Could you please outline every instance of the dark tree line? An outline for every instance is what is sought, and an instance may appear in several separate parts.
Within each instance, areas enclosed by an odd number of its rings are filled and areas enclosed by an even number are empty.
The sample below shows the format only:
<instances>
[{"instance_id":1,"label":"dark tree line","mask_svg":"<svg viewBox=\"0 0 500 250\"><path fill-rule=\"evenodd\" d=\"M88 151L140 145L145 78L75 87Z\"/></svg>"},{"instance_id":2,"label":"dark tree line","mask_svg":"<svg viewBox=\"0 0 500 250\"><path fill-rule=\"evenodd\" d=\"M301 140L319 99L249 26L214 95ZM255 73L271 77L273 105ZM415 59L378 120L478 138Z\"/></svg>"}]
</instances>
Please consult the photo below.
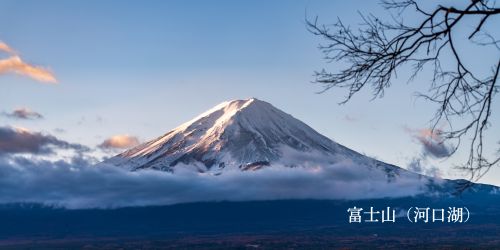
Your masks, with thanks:
<instances>
[{"instance_id":1,"label":"dark tree line","mask_svg":"<svg viewBox=\"0 0 500 250\"><path fill-rule=\"evenodd\" d=\"M417 95L437 105L435 116L431 119L433 130L440 135L444 142L453 142L453 154L463 143L468 149L468 160L459 168L470 171L470 180L476 181L487 173L491 167L500 165L500 158L498 154L491 156L485 154L485 131L491 127L490 120L494 108L493 101L499 89L498 81L500 68L500 57L491 65L480 65L483 69L487 66L489 74L485 75L465 62L463 52L457 47L457 43L466 41L477 47L487 46L496 53L500 52L500 42L491 31L500 30L500 9L495 5L495 1L481 0L466 1L463 7L437 5L429 9L412 0L386 1L380 3L392 14L389 23L373 15L361 15L362 24L354 30L340 20L330 25L318 23L318 19L307 20L308 29L314 34L323 38L326 42L319 47L327 60L348 63L346 68L333 72L323 70L315 73L316 81L324 86L324 91L334 88L342 88L347 90L347 97L342 103L347 102L362 89L371 88L374 92L374 98L382 97L385 89L389 87L398 70L407 66L411 71L411 81L426 69L432 72L428 92ZM421 17L420 21L407 24L403 18L409 11ZM474 27L466 34L457 28L465 23ZM443 122L447 125L445 129L438 128Z\"/></svg>"}]
</instances>

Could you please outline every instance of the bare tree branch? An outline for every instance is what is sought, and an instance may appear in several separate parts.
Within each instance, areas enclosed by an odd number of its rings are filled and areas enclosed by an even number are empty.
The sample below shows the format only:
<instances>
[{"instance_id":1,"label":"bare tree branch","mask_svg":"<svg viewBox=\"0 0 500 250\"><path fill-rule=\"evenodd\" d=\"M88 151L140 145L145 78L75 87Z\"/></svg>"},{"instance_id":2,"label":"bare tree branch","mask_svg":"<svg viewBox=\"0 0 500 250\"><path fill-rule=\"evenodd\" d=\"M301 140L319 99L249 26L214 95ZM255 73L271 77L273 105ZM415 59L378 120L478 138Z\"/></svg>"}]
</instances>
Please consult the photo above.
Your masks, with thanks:
<instances>
[{"instance_id":1,"label":"bare tree branch","mask_svg":"<svg viewBox=\"0 0 500 250\"><path fill-rule=\"evenodd\" d=\"M316 81L324 86L323 92L333 88L347 88L347 96L340 104L348 102L353 96L368 85L373 91L374 98L383 96L385 89L389 87L398 70L406 65L411 65L411 74L409 80L416 78L424 69L431 69L432 75L429 91L417 95L437 105L437 109L432 121L433 131L437 131L446 140L455 142L453 153L459 148L464 138L470 139L468 160L459 168L470 171L470 181L476 181L486 174L491 167L500 165L500 156L487 157L484 149L485 131L489 128L492 111L492 102L499 89L498 80L499 76L500 58L491 67L491 74L484 76L465 64L463 56L457 48L456 41L464 38L474 44L491 47L496 51L500 51L499 41L486 31L487 25L500 15L500 8L495 7L495 1L481 0L470 0L464 8L458 8L439 5L430 10L425 10L414 0L382 1L382 6L391 11L395 10L400 18L403 12L411 10L422 16L423 20L415 25L409 25L393 16L392 22L384 22L372 15L361 15L362 23L358 30L354 30L339 20L333 25L318 24L318 19L306 20L309 31L325 39L327 43L319 47L328 62L345 62L347 67L333 73L323 70L315 73ZM457 32L457 26L464 22L476 22L471 33ZM444 122L448 127L447 131L435 128ZM441 61L447 58L447 66L443 67ZM455 64L450 67L449 58ZM479 41L480 37L487 39ZM455 122L460 118L460 123Z\"/></svg>"}]
</instances>

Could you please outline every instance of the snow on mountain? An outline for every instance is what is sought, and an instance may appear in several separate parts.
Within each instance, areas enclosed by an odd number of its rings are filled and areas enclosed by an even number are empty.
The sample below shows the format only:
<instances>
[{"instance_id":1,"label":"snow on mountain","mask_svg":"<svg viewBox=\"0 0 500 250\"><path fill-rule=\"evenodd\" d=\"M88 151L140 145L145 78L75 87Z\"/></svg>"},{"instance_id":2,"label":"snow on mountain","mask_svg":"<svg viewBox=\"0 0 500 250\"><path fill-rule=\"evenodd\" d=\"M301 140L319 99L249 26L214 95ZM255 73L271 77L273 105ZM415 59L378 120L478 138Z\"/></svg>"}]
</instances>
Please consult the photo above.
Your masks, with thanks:
<instances>
[{"instance_id":1,"label":"snow on mountain","mask_svg":"<svg viewBox=\"0 0 500 250\"><path fill-rule=\"evenodd\" d=\"M126 151L109 159L105 163L111 164L127 168L131 170L152 169L175 172L177 168L194 168L200 172L221 173L228 169L253 170L276 165L291 167L305 167L332 164L347 160L357 165L361 165L371 168L382 168L389 176L399 173L400 168L373 159L360 154L337 143L322 135L301 121L269 104L255 98L244 100L236 100L224 102L157 138Z\"/></svg>"}]
</instances>

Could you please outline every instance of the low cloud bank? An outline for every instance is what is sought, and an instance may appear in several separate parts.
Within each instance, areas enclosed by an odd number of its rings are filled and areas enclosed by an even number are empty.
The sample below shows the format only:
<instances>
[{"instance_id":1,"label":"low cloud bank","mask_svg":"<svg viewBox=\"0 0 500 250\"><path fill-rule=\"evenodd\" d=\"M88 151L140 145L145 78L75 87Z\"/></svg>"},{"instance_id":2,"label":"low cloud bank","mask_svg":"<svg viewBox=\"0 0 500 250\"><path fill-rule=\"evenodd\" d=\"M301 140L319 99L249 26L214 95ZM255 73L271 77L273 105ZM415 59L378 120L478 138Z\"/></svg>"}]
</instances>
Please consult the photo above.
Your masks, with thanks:
<instances>
[{"instance_id":1,"label":"low cloud bank","mask_svg":"<svg viewBox=\"0 0 500 250\"><path fill-rule=\"evenodd\" d=\"M77 157L65 160L51 161L15 156L5 156L0 158L0 204L24 202L39 203L73 209L80 208L109 208L131 206L164 205L189 202L208 201L236 201L290 199L356 199L409 196L425 192L427 179L403 172L396 178L388 179L385 172L381 170L359 166L347 161L322 167L294 168L275 166L257 171L242 172L238 170L225 172L221 175L202 174L184 169L181 165L174 174L151 170L131 172L112 166L92 166L88 159Z\"/></svg>"}]
</instances>

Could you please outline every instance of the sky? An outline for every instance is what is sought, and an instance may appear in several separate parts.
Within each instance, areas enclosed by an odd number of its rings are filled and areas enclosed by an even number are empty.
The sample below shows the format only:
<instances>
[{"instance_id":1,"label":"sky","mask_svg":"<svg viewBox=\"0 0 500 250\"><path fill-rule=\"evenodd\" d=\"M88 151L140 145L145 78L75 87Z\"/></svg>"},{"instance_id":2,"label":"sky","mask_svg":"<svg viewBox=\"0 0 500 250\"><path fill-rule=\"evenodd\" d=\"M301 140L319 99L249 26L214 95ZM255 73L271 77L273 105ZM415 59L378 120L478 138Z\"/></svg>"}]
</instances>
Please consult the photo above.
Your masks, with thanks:
<instances>
[{"instance_id":1,"label":"sky","mask_svg":"<svg viewBox=\"0 0 500 250\"><path fill-rule=\"evenodd\" d=\"M403 71L382 99L371 100L371 91L363 91L346 105L338 105L347 93L336 89L320 94L321 86L314 83L314 71L324 69L334 71L344 65L324 61L318 45L324 41L308 32L305 23L306 18L319 17L320 22L333 23L339 18L352 26L361 22L357 11L388 17L387 12L375 1L146 1L48 1L0 0L0 41L10 49L0 49L0 59L9 59L7 67L16 67L16 72L0 72L0 124L5 134L19 134L22 128L31 133L28 137L47 141L64 149L100 148L100 156L116 152L107 149L122 149L157 137L223 101L254 97L268 102L299 119L329 138L352 149L383 161L406 168L414 168L416 159L430 173L447 178L467 177L452 167L465 159L466 154L460 151L450 158L430 157L422 136L428 128L436 107L414 96L414 92L428 85L424 76L408 84ZM470 64L480 65L499 56L498 52L478 55L463 49ZM498 114L494 113L488 138L493 149L500 136ZM500 168L491 171L480 182L500 185Z\"/></svg>"}]
</instances>

